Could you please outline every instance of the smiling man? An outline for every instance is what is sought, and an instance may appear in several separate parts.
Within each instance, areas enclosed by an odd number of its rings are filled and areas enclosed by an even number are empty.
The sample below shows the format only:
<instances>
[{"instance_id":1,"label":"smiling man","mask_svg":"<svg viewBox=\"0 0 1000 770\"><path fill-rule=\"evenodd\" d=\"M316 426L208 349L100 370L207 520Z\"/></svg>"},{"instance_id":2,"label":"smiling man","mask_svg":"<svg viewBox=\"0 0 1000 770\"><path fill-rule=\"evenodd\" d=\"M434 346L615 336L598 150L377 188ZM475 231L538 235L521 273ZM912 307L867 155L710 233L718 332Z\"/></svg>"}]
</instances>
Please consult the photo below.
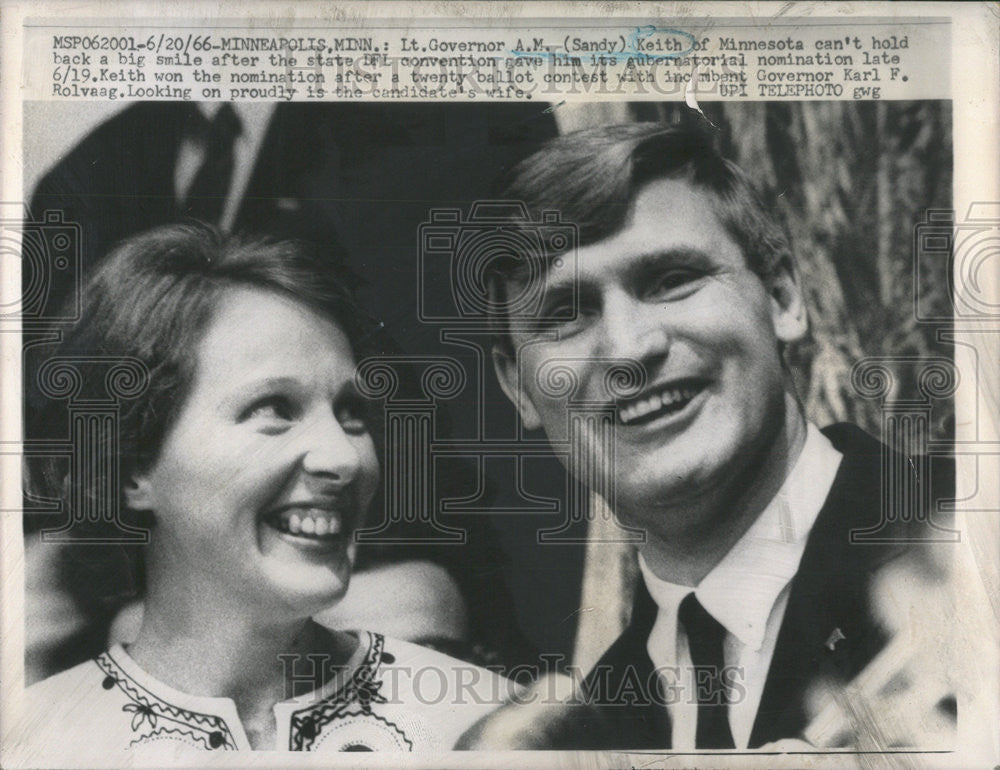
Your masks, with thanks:
<instances>
[{"instance_id":1,"label":"smiling man","mask_svg":"<svg viewBox=\"0 0 1000 770\"><path fill-rule=\"evenodd\" d=\"M850 533L882 522L881 445L853 425L836 425L821 431L805 417L783 358L784 347L807 335L807 319L792 252L740 169L719 155L704 127L640 123L587 130L560 137L515 168L505 198L524 201L537 223L548 210L579 227L577 252L533 254L498 262L491 286L498 308L511 298L529 296L529 281L539 281L542 324L498 315L494 362L500 382L529 429L544 429L551 441L565 440L568 400L606 405L615 411L613 454L586 435L568 470L582 480L595 465L614 480L614 512L621 523L646 533L639 555L642 578L629 626L589 676L584 694L602 712L608 748L720 749L754 747L800 734L807 722L808 687L826 677L842 682L853 679L887 641L871 613L869 577L878 566L904 553L914 517L894 515L881 545L852 546ZM645 374L640 391L624 399L608 394L609 367L625 359L638 363ZM555 360L571 369L576 392L557 396L544 386L543 367ZM947 495L947 474L938 473L937 496Z\"/></svg>"}]
</instances>

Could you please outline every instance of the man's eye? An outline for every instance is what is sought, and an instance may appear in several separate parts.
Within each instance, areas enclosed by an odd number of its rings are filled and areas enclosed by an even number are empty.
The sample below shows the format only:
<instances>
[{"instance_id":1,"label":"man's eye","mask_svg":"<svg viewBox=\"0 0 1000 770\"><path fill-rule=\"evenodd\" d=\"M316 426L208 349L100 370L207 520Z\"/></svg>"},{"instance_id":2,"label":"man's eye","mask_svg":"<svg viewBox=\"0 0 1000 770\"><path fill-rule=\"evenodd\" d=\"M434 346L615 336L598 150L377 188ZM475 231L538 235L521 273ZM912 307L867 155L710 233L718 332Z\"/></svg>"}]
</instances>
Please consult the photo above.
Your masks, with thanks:
<instances>
[{"instance_id":1,"label":"man's eye","mask_svg":"<svg viewBox=\"0 0 1000 770\"><path fill-rule=\"evenodd\" d=\"M545 318L562 322L573 320L578 315L578 305L569 299L564 299L551 302L544 306L543 314Z\"/></svg>"},{"instance_id":2,"label":"man's eye","mask_svg":"<svg viewBox=\"0 0 1000 770\"><path fill-rule=\"evenodd\" d=\"M280 396L270 396L258 400L245 409L240 416L241 421L251 420L273 422L287 422L294 418L293 406L287 398Z\"/></svg>"},{"instance_id":3,"label":"man's eye","mask_svg":"<svg viewBox=\"0 0 1000 770\"><path fill-rule=\"evenodd\" d=\"M702 277L702 273L688 269L675 269L662 274L658 279L651 282L649 294L659 296L686 289L693 289L695 282Z\"/></svg>"},{"instance_id":4,"label":"man's eye","mask_svg":"<svg viewBox=\"0 0 1000 770\"><path fill-rule=\"evenodd\" d=\"M587 326L599 312L599 308L596 303L589 302L582 298L576 299L565 298L548 303L544 306L539 328L544 331L558 331L561 335L566 336L574 334Z\"/></svg>"}]
</instances>

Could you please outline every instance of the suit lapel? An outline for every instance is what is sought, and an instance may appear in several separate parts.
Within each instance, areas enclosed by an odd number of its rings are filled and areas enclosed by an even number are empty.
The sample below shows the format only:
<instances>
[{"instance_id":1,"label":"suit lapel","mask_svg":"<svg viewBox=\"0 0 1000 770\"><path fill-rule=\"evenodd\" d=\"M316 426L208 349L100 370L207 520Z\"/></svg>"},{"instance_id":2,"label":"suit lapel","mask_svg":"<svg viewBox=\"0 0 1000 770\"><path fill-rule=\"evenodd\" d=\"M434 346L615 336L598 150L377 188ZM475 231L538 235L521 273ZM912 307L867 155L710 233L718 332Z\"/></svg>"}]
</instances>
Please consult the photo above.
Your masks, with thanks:
<instances>
[{"instance_id":1,"label":"suit lapel","mask_svg":"<svg viewBox=\"0 0 1000 770\"><path fill-rule=\"evenodd\" d=\"M588 676L585 685L588 701L596 705L602 716L613 746L623 749L665 749L671 746L670 724L664 701L665 695L652 689L657 687L657 676L646 646L657 612L657 607L640 578L629 626L608 650Z\"/></svg>"},{"instance_id":2,"label":"suit lapel","mask_svg":"<svg viewBox=\"0 0 1000 770\"><path fill-rule=\"evenodd\" d=\"M270 227L276 211L284 207L284 201L290 201L295 207L299 203L289 181L298 178L303 160L311 156L304 148L313 147L302 134L307 123L301 109L289 104L280 104L275 106L256 156L253 161L253 167L237 211L234 230L253 230L263 226Z\"/></svg>"},{"instance_id":3,"label":"suit lapel","mask_svg":"<svg viewBox=\"0 0 1000 770\"><path fill-rule=\"evenodd\" d=\"M880 445L854 426L838 425L824 431L844 457L827 499L808 538L798 572L791 585L789 599L749 743L751 748L779 739L799 735L808 723L805 702L809 687L825 676L845 682L856 676L887 640L870 613L869 581L873 570L900 550L896 545L851 545L850 530L873 526L880 518Z\"/></svg>"},{"instance_id":4,"label":"suit lapel","mask_svg":"<svg viewBox=\"0 0 1000 770\"><path fill-rule=\"evenodd\" d=\"M907 534L912 541L912 528L922 523L899 515L886 526L886 542L875 544L851 544L851 531L872 528L882 521L882 445L855 426L840 424L823 430L843 458L829 494L810 533L798 572L791 584L789 598L748 745L751 749L779 739L800 736L808 721L805 702L810 687L825 677L845 682L855 678L887 642L887 636L872 615L870 587L872 575L888 561L904 552ZM588 679L590 683L602 666L609 674L600 703L611 704L616 693L621 692L630 666L643 684L656 681L646 644L658 610L640 579L631 624L601 660ZM665 706L644 688L644 697L639 703L602 708L615 732L613 745L622 748L670 748L670 728ZM933 471L933 499L951 499L954 486L953 464L943 463Z\"/></svg>"}]
</instances>

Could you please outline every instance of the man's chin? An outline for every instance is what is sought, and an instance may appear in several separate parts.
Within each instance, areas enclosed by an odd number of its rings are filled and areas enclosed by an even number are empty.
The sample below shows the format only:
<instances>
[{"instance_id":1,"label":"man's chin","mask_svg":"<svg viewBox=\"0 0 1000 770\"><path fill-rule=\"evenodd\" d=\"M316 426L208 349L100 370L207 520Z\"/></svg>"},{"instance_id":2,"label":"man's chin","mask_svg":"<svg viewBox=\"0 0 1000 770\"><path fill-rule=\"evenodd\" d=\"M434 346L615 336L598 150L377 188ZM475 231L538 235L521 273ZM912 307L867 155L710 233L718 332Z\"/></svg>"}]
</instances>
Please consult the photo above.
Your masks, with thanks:
<instances>
[{"instance_id":1,"label":"man's chin","mask_svg":"<svg viewBox=\"0 0 1000 770\"><path fill-rule=\"evenodd\" d=\"M617 488L620 498L658 504L670 504L686 497L696 497L722 482L726 465L693 457L694 453L686 453L671 450L649 453L640 457L623 457L616 459L619 468Z\"/></svg>"},{"instance_id":2,"label":"man's chin","mask_svg":"<svg viewBox=\"0 0 1000 770\"><path fill-rule=\"evenodd\" d=\"M617 504L609 502L614 510L619 511L619 517L622 522L640 521L646 524L663 525L660 512L667 510L682 511L686 508L700 508L707 497L718 491L724 482L708 468L702 465L690 464L681 465L651 462L631 463L627 460L621 460L622 465L628 468L628 476L617 480L615 497Z\"/></svg>"}]
</instances>

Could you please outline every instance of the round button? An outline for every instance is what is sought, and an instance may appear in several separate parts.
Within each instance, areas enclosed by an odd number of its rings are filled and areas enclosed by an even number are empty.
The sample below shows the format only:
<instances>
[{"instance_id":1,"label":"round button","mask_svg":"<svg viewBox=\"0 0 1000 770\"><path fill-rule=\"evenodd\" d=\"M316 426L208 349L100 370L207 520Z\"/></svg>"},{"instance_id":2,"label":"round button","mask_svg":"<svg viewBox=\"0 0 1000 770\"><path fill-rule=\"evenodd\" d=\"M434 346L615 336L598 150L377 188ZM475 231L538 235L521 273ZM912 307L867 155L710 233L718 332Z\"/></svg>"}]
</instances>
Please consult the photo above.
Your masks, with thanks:
<instances>
[{"instance_id":1,"label":"round button","mask_svg":"<svg viewBox=\"0 0 1000 770\"><path fill-rule=\"evenodd\" d=\"M224 737L221 731L214 731L209 734L209 743L212 748L217 748L221 746L224 741Z\"/></svg>"},{"instance_id":2,"label":"round button","mask_svg":"<svg viewBox=\"0 0 1000 770\"><path fill-rule=\"evenodd\" d=\"M115 685L115 679L110 676L106 676L102 682L102 687L106 690L112 689Z\"/></svg>"},{"instance_id":3,"label":"round button","mask_svg":"<svg viewBox=\"0 0 1000 770\"><path fill-rule=\"evenodd\" d=\"M396 659L394 655L390 653L386 652L382 656L382 661L386 664L390 664L390 665L394 663Z\"/></svg>"}]
</instances>

